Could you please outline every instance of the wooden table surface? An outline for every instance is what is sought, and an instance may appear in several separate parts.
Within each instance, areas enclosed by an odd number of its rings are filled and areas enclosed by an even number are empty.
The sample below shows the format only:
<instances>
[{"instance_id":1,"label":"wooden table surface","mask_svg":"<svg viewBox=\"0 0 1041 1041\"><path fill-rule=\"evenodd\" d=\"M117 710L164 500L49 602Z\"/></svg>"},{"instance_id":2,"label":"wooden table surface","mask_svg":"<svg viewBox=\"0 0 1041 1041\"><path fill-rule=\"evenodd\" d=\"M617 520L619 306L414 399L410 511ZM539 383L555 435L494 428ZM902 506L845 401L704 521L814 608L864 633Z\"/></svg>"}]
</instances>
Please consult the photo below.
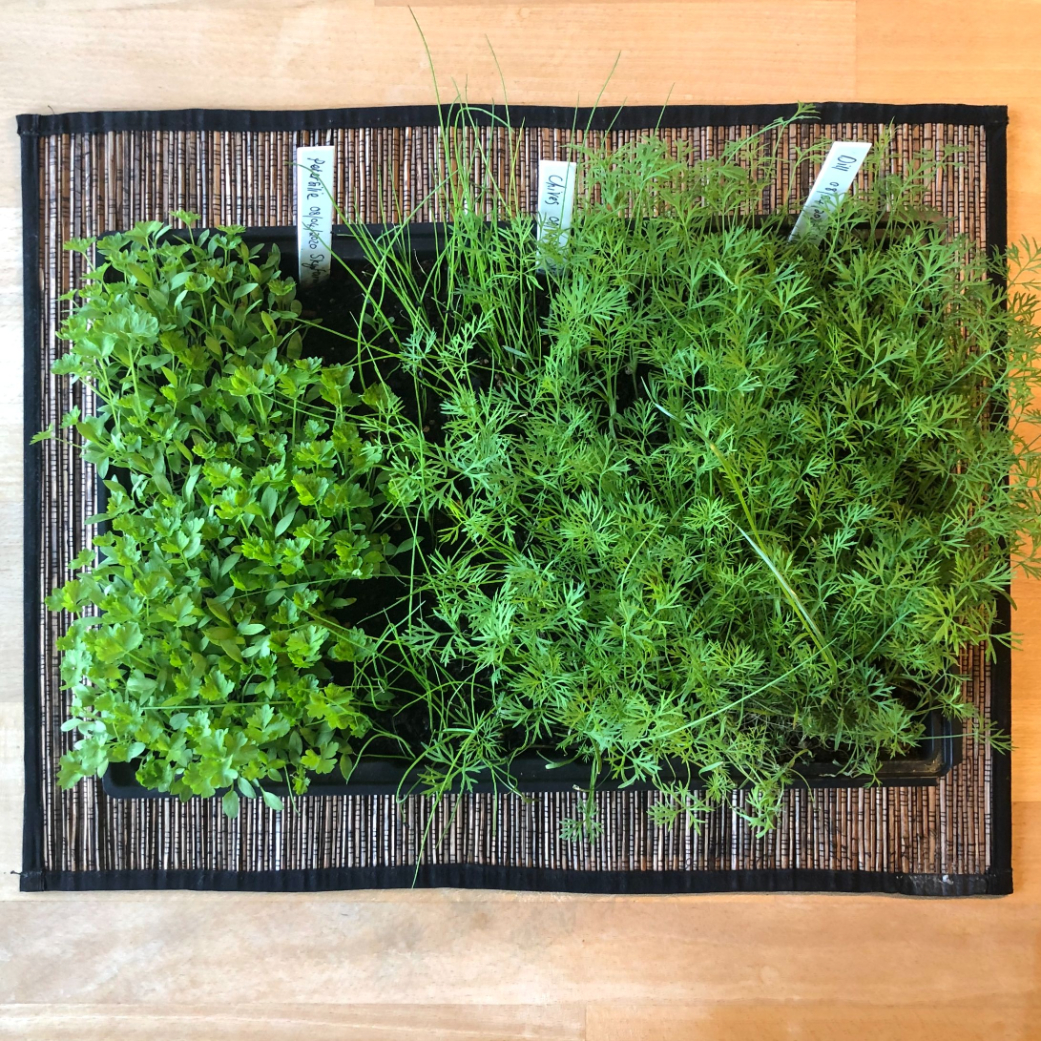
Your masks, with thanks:
<instances>
[{"instance_id":1,"label":"wooden table surface","mask_svg":"<svg viewBox=\"0 0 1041 1041\"><path fill-rule=\"evenodd\" d=\"M881 896L743 895L618 898L444 890L284 895L145 892L23 895L18 893L22 786L21 577L21 296L19 183L15 113L192 107L303 108L431 102L434 93L418 18L444 94L463 88L474 102L502 98L498 63L513 103L592 104L619 59L602 97L608 103L842 101L1006 103L1010 106L1010 234L1041 236L1041 3L1035 0L714 0L693 3L610 0L601 3L410 0L344 0L0 0L0 662L0 988L0 1039L263 1041L431 1041L500 1039L774 1041L968 1041L1041 1037L1041 588L1017 582L1014 626L1024 637L1013 664L1015 895L941 902Z\"/></svg>"}]
</instances>

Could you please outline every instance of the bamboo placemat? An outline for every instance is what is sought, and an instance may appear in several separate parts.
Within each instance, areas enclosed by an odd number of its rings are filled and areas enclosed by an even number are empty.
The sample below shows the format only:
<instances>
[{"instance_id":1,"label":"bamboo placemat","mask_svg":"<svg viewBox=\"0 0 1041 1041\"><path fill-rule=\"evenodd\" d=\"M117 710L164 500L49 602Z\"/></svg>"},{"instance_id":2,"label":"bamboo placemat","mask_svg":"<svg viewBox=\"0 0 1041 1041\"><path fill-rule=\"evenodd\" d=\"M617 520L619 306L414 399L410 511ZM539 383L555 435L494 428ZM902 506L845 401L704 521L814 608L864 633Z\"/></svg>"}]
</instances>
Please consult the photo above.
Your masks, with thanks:
<instances>
[{"instance_id":1,"label":"bamboo placemat","mask_svg":"<svg viewBox=\"0 0 1041 1041\"><path fill-rule=\"evenodd\" d=\"M247 800L237 820L223 818L218 800L112 800L95 781L64 792L56 786L57 763L70 737L59 729L66 713L54 643L69 621L42 608L42 597L65 579L68 562L84 544L83 519L96 512L93 476L67 447L53 441L30 447L27 438L78 402L78 391L48 372L62 348L54 336L66 305L58 299L84 275L82 260L62 243L187 209L201 213L203 225L275 226L293 224L293 149L309 143L335 146L337 202L352 221L384 221L414 209L428 193L439 147L439 112L428 108L269 113L220 111L91 113L20 117L24 197L26 498L25 522L26 794L22 889L187 888L287 890L425 885L617 892L744 890L831 890L953 895L1011 892L1009 759L966 737L962 762L935 786L790 791L775 832L757 839L733 808L719 809L698 830L655 826L647 815L653 792L609 792L597 796L605 834L592 844L562 842L557 823L578 811L578 794L450 796L434 810L419 796L399 807L392 797L308 797L280 816ZM824 104L818 122L800 123L785 131L781 151L824 138L878 140L892 123L889 159L896 170L921 152L938 155L947 145L961 149L962 166L936 177L929 200L978 242L1001 247L1005 238L1005 109L996 107ZM534 212L538 158L564 158L569 141L620 143L648 133L690 142L696 156L714 155L730 141L793 111L793 106L683 107L602 111L514 107L479 127L492 175L504 181L514 173ZM1009 722L1009 665L1007 653L991 666L971 649L966 657L968 696L1007 729ZM428 221L443 217L435 201L419 208L413 219ZM802 170L796 183L805 196L812 171ZM778 205L779 193L765 193L763 210ZM508 169L518 143L519 167Z\"/></svg>"}]
</instances>

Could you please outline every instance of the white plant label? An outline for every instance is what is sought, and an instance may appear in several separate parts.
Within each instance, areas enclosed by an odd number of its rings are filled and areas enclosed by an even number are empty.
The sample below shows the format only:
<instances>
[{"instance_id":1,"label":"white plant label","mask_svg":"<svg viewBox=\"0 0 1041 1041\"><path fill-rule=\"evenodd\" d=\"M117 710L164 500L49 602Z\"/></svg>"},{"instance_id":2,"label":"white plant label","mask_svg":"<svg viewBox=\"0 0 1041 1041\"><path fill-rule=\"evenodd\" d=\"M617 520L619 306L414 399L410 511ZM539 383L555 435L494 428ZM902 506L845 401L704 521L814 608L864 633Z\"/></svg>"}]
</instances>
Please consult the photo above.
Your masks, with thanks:
<instances>
[{"instance_id":1,"label":"white plant label","mask_svg":"<svg viewBox=\"0 0 1041 1041\"><path fill-rule=\"evenodd\" d=\"M560 250L566 245L573 212L577 164L573 162L550 160L539 160L538 167L537 234L538 242L555 241Z\"/></svg>"},{"instance_id":2,"label":"white plant label","mask_svg":"<svg viewBox=\"0 0 1041 1041\"><path fill-rule=\"evenodd\" d=\"M302 286L314 285L328 277L332 261L333 180L334 146L305 146L296 149L297 176L297 217L299 281Z\"/></svg>"},{"instance_id":3,"label":"white plant label","mask_svg":"<svg viewBox=\"0 0 1041 1041\"><path fill-rule=\"evenodd\" d=\"M789 240L803 239L812 241L822 235L831 212L851 186L871 147L869 142L836 142L832 146L815 181L805 204L790 235Z\"/></svg>"}]
</instances>

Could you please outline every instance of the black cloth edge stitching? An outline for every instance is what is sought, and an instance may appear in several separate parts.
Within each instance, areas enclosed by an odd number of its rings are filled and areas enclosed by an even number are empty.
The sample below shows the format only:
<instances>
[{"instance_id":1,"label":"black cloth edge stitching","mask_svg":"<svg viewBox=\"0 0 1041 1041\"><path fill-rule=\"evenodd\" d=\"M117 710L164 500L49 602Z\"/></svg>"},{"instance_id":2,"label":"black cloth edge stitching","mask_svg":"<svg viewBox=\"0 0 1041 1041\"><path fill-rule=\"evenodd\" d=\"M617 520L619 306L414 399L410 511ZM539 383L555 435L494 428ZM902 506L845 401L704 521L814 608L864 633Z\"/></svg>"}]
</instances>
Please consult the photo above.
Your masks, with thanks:
<instances>
[{"instance_id":1,"label":"black cloth edge stitching","mask_svg":"<svg viewBox=\"0 0 1041 1041\"><path fill-rule=\"evenodd\" d=\"M24 369L23 374L24 415L23 420L23 487L24 501L23 524L24 728L23 869L29 871L43 869L43 767L41 741L39 587L40 541L40 446L30 444L40 422L41 398L40 376L41 358L41 288L39 275L41 210L39 140L24 136L21 140L21 173L23 240Z\"/></svg>"},{"instance_id":2,"label":"black cloth edge stitching","mask_svg":"<svg viewBox=\"0 0 1041 1041\"><path fill-rule=\"evenodd\" d=\"M244 132L317 131L342 128L432 126L453 121L461 105L402 106L278 111L207 109L74 112L48 115L28 114L17 116L18 134L30 136L138 131L239 131ZM524 105L470 105L469 116L477 126L505 120L515 125L522 123L559 128L586 127L593 129L644 129L653 127L762 125L794 115L797 105L793 104L724 105L604 106L599 109ZM930 104L891 105L883 103L821 102L816 120L826 124L853 122L884 123L942 123L995 126L1007 124L1007 107L998 105Z\"/></svg>"},{"instance_id":3,"label":"black cloth edge stitching","mask_svg":"<svg viewBox=\"0 0 1041 1041\"><path fill-rule=\"evenodd\" d=\"M987 175L986 238L988 251L995 256L1007 248L1007 132L1004 123L987 126L985 133L985 155ZM1012 892L1012 846L1011 755L993 749L991 785L991 830L990 869L1008 878L1008 889L1000 892ZM1010 735L1012 720L1011 689L1011 650L998 643L991 671L991 718L997 727ZM995 632L1006 634L1011 631L1011 603L1002 596L998 601ZM1003 288L1005 279L995 275L995 281Z\"/></svg>"},{"instance_id":4,"label":"black cloth edge stitching","mask_svg":"<svg viewBox=\"0 0 1041 1041\"><path fill-rule=\"evenodd\" d=\"M913 896L982 896L1010 892L1010 880L994 875L948 875L796 869L792 870L636 871L622 872L532 868L468 864L451 865L398 866L386 866L340 869L299 869L251 872L195 870L38 871L21 875L22 892L146 889L174 889L273 892L307 892L337 890L435 888L467 888L543 892L566 892L609 895L729 892L875 892Z\"/></svg>"},{"instance_id":5,"label":"black cloth edge stitching","mask_svg":"<svg viewBox=\"0 0 1041 1041\"><path fill-rule=\"evenodd\" d=\"M28 444L40 416L40 331L39 236L40 218L38 137L61 133L91 133L112 130L238 130L322 129L305 125L310 119L344 117L323 127L417 125L439 122L437 106L258 113L229 110L173 110L166 112L83 113L18 116L22 164L24 300L24 463L25 787L21 891L169 888L273 891L375 888L452 886L574 892L637 893L745 891L803 891L879 892L953 896L1012 893L1010 756L995 753L992 778L992 863L986 875L946 875L814 870L615 872L586 872L470 865L443 865L397 868L294 869L282 872L104 870L80 872L43 870L42 759L39 744L39 525L39 449ZM819 114L820 122L943 122L985 126L988 185L987 244L991 250L1006 246L1007 194L1006 106L824 103ZM627 129L694 124L710 115L715 125L757 124L792 114L794 106L670 106L664 110L649 105L595 114L618 113L605 124ZM1011 725L1010 653L1000 648L992 672L992 718L1007 731ZM556 125L575 126L589 110L511 105L514 121L568 117ZM252 124L250 118L284 120L294 125L266 127ZM1009 626L1010 606L999 604L998 625ZM165 126L180 116L205 125ZM240 126L213 125L224 119L243 120Z\"/></svg>"}]
</instances>

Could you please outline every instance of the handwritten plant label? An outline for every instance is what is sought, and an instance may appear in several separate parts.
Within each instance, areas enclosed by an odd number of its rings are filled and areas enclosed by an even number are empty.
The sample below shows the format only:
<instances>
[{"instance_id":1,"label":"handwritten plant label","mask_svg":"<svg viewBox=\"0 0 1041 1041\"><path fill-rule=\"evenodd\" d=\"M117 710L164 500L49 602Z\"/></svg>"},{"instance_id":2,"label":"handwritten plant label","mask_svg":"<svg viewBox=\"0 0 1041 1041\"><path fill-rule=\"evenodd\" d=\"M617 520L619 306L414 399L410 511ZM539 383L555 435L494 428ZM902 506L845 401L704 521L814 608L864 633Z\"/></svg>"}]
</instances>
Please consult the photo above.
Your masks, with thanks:
<instances>
[{"instance_id":1,"label":"handwritten plant label","mask_svg":"<svg viewBox=\"0 0 1041 1041\"><path fill-rule=\"evenodd\" d=\"M832 211L851 186L871 147L869 142L836 142L832 146L815 181L805 204L789 237L790 241L798 239L813 241L821 236Z\"/></svg>"},{"instance_id":2,"label":"handwritten plant label","mask_svg":"<svg viewBox=\"0 0 1041 1041\"><path fill-rule=\"evenodd\" d=\"M573 162L550 160L539 160L538 167L537 234L539 243L546 241L555 242L558 249L562 249L566 245L573 212L577 164Z\"/></svg>"},{"instance_id":3,"label":"handwritten plant label","mask_svg":"<svg viewBox=\"0 0 1041 1041\"><path fill-rule=\"evenodd\" d=\"M297 177L297 215L299 281L302 286L309 286L322 281L329 276L332 256L333 178L334 146L305 146L296 149Z\"/></svg>"}]
</instances>

